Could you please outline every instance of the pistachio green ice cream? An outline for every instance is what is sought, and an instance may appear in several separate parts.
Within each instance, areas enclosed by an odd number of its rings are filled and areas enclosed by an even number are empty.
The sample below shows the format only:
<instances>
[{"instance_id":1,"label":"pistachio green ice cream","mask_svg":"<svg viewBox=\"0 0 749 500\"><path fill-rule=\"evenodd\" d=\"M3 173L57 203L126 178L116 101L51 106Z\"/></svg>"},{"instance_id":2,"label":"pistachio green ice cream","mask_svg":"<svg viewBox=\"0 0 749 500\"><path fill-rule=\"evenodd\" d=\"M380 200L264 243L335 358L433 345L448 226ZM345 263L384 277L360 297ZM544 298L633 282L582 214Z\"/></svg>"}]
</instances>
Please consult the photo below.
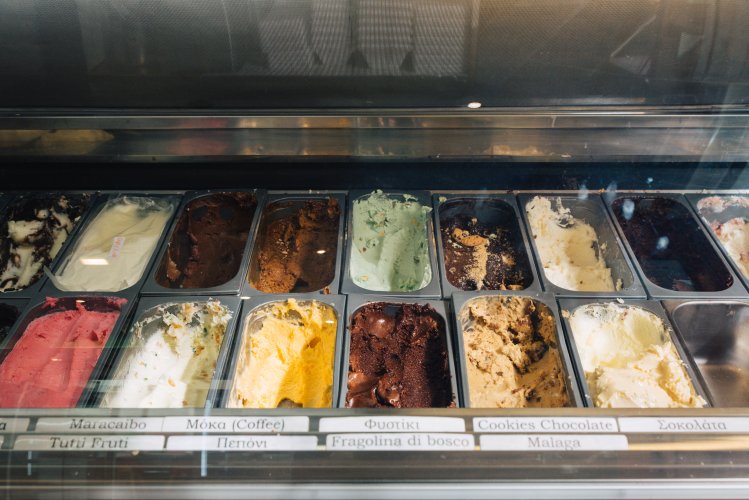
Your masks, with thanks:
<instances>
[{"instance_id":1,"label":"pistachio green ice cream","mask_svg":"<svg viewBox=\"0 0 749 500\"><path fill-rule=\"evenodd\" d=\"M393 292L400 291L406 292L419 290L428 285L432 277L432 271L429 258L427 227L430 208L419 203L415 197L407 194L401 195L388 195L378 190L353 202L353 245L350 264L350 276L354 283L360 287L368 290Z\"/></svg>"}]
</instances>

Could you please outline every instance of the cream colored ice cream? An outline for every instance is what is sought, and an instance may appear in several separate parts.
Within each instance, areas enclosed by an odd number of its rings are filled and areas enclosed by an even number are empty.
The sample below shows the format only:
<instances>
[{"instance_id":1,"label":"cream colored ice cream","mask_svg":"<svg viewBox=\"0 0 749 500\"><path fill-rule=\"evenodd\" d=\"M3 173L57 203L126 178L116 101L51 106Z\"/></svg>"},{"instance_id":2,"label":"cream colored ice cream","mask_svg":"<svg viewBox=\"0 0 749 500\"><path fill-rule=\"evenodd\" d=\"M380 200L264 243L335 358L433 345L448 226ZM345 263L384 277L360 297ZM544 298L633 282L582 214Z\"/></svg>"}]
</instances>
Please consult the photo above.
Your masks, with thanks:
<instances>
[{"instance_id":1,"label":"cream colored ice cream","mask_svg":"<svg viewBox=\"0 0 749 500\"><path fill-rule=\"evenodd\" d=\"M126 347L111 379L112 389L104 395L101 406L115 408L172 408L204 406L215 369L220 348L224 338L231 311L217 300L202 302L171 303L158 307L156 311L138 321L132 328L130 344Z\"/></svg>"},{"instance_id":2,"label":"cream colored ice cream","mask_svg":"<svg viewBox=\"0 0 749 500\"><path fill-rule=\"evenodd\" d=\"M505 296L487 296L470 300L461 310L459 317L462 327L471 407L488 408L558 407L568 406L570 402L557 343L556 323L553 315L547 306L528 297Z\"/></svg>"},{"instance_id":3,"label":"cream colored ice cream","mask_svg":"<svg viewBox=\"0 0 749 500\"><path fill-rule=\"evenodd\" d=\"M162 233L175 208L173 201L157 198L122 196L109 201L79 236L72 251L60 268L61 272L52 278L58 289L73 291L119 291L134 285L140 280L159 241Z\"/></svg>"},{"instance_id":4,"label":"cream colored ice cream","mask_svg":"<svg viewBox=\"0 0 749 500\"><path fill-rule=\"evenodd\" d=\"M613 282L611 269L607 266L602 254L604 248L599 246L598 237L593 227L582 220L574 218L558 199L556 209L552 208L550 198L536 196L526 204L526 212L537 250L547 279L555 285L569 290L599 292L621 290L621 281Z\"/></svg>"},{"instance_id":5,"label":"cream colored ice cream","mask_svg":"<svg viewBox=\"0 0 749 500\"><path fill-rule=\"evenodd\" d=\"M708 222L726 251L745 277L749 278L749 220L745 217L749 217L749 198L739 196L715 197L702 198L697 205L700 213ZM723 212L728 209L744 210L746 215L732 218L722 223L717 220L712 216Z\"/></svg>"},{"instance_id":6,"label":"cream colored ice cream","mask_svg":"<svg viewBox=\"0 0 749 500\"><path fill-rule=\"evenodd\" d=\"M568 317L592 399L597 407L611 408L628 407L652 408L701 407L706 403L696 392L672 341L666 326L658 316L642 308L611 303L581 305Z\"/></svg>"},{"instance_id":7,"label":"cream colored ice cream","mask_svg":"<svg viewBox=\"0 0 749 500\"><path fill-rule=\"evenodd\" d=\"M232 385L227 403L227 407L266 408L287 407L328 408L332 406L333 375L337 324L338 319L334 307L318 301L299 301L289 299L262 306L250 313L245 323L242 343Z\"/></svg>"}]
</instances>

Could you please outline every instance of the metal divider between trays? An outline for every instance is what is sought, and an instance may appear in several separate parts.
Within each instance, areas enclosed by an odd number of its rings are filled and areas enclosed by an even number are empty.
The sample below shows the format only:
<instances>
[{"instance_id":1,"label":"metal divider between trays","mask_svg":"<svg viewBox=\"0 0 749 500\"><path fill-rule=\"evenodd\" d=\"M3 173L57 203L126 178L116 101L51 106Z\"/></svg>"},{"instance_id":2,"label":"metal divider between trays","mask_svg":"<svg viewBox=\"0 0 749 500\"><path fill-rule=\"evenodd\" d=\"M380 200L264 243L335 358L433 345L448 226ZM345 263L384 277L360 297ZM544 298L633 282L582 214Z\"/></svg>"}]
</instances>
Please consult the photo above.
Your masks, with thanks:
<instances>
[{"instance_id":1,"label":"metal divider between trays","mask_svg":"<svg viewBox=\"0 0 749 500\"><path fill-rule=\"evenodd\" d=\"M260 291L251 283L251 276L254 271L259 258L259 249L258 244L262 236L261 231L265 228L266 220L271 214L266 214L267 209L277 203L300 203L310 200L325 200L329 198L335 199L339 205L339 221L334 272L333 280L324 288L313 292L287 292L288 296L298 296L310 294L326 295L326 288L329 294L337 294L341 288L341 272L343 265L343 259L345 240L347 201L347 191L268 191L263 206L258 208L257 219L251 230L251 244L247 250L247 260L242 277L240 295L245 297L282 295Z\"/></svg>"},{"instance_id":2,"label":"metal divider between trays","mask_svg":"<svg viewBox=\"0 0 749 500\"><path fill-rule=\"evenodd\" d=\"M594 297L607 298L626 297L642 299L647 298L647 293L614 226L609 214L599 194L590 194L584 199L579 198L576 194L540 192L518 194L518 200L523 220L531 245L538 269L538 273L543 281L544 290L551 292L557 297ZM544 269L542 259L525 208L530 201L537 196L544 197L553 202L557 199L562 200L562 206L571 210L573 216L587 223L593 227L599 242L599 251L606 262L606 266L617 274L612 273L612 278L615 283L617 278L626 278L626 272L630 277L630 283L620 290L596 292L571 290L560 287L549 280ZM580 211L588 212L587 216L581 216ZM603 246L608 250L608 254L604 255ZM622 279L623 284L627 282Z\"/></svg>"},{"instance_id":3,"label":"metal divider between trays","mask_svg":"<svg viewBox=\"0 0 749 500\"><path fill-rule=\"evenodd\" d=\"M688 298L713 298L717 299L732 298L747 298L747 292L735 274L732 266L726 260L722 252L715 243L713 239L694 212L682 194L639 191L621 193L604 196L604 203L623 245L647 292L648 298L655 299ZM651 281L645 273L638 259L617 218L613 204L616 199L641 198L652 199L659 198L672 200L681 205L688 213L696 228L705 240L732 280L731 285L724 290L716 291L677 291L660 287Z\"/></svg>"},{"instance_id":4,"label":"metal divider between trays","mask_svg":"<svg viewBox=\"0 0 749 500\"><path fill-rule=\"evenodd\" d=\"M241 290L249 261L249 257L254 241L254 237L260 214L265 204L267 196L264 189L211 189L210 190L190 191L185 193L170 222L168 228L157 248L154 260L150 268L141 290L142 296L177 295L237 295ZM156 275L159 271L162 261L165 257L178 224L185 210L190 203L204 197L225 193L233 193L236 192L245 192L254 194L256 205L242 252L239 268L233 278L225 283L213 287L203 288L172 288L164 287L156 281Z\"/></svg>"},{"instance_id":5,"label":"metal divider between trays","mask_svg":"<svg viewBox=\"0 0 749 500\"><path fill-rule=\"evenodd\" d=\"M569 348L577 372L580 389L587 407L595 408L596 406L592 399L574 334L565 310L570 316L579 307L590 304L601 304L612 303L620 307L637 307L653 314L661 320L669 334L669 338L674 345L677 353L697 394L705 399L707 406L712 406L712 400L709 394L705 389L702 378L697 376L694 367L694 360L681 343L681 339L672 325L664 309L659 300L622 299L618 300L611 300L596 298L560 298L558 302L563 324L566 331Z\"/></svg>"},{"instance_id":6,"label":"metal divider between trays","mask_svg":"<svg viewBox=\"0 0 749 500\"><path fill-rule=\"evenodd\" d=\"M350 294L347 299L345 322L346 320L343 348L341 379L341 388L337 407L346 408L346 398L348 390L347 384L351 341L351 333L350 329L352 316L360 308L370 303L381 302L398 305L403 304L411 304L430 305L442 318L444 322L446 344L447 348L448 368L450 370L451 388L456 408L464 407L456 368L455 352L453 348L453 337L451 333L451 319L444 300L422 297L396 297L387 295L383 296L358 294Z\"/></svg>"},{"instance_id":7,"label":"metal divider between trays","mask_svg":"<svg viewBox=\"0 0 749 500\"><path fill-rule=\"evenodd\" d=\"M441 207L452 202L462 200L477 202L487 200L491 201L495 200L507 206L513 213L519 235L521 239L522 248L526 255L532 280L531 284L522 291L529 293L537 293L543 290L542 284L534 255L529 244L528 232L522 222L517 203L514 195L502 193L469 193L463 194L443 192L433 195L432 201L433 205L436 243L438 255L438 266L441 278L443 296L449 299L453 293L467 291L459 288L450 283L447 276L446 264L440 217Z\"/></svg>"},{"instance_id":8,"label":"metal divider between trays","mask_svg":"<svg viewBox=\"0 0 749 500\"><path fill-rule=\"evenodd\" d=\"M572 358L560 319L560 314L553 294L546 292L532 292L519 290L517 291L499 291L455 292L452 299L453 315L455 321L456 339L463 384L463 390L465 398L465 406L471 409L469 387L467 373L466 354L463 339L464 331L460 319L461 312L465 306L475 299L490 297L514 297L530 299L539 302L547 307L554 318L554 322L560 359L565 372L565 382L571 406L578 407L584 407L584 399L581 393Z\"/></svg>"},{"instance_id":9,"label":"metal divider between trays","mask_svg":"<svg viewBox=\"0 0 749 500\"><path fill-rule=\"evenodd\" d=\"M163 239L170 229L174 222L174 216L180 204L183 193L182 191L136 192L116 192L102 191L100 195L93 201L87 218L78 225L76 236L71 243L60 252L59 258L50 269L53 275L57 276L65 263L76 249L78 244L90 226L96 219L108 202L123 196L136 196L156 198L172 201L174 206L157 240L156 244L138 281L133 285L116 292L96 291L85 292L72 290L64 291L57 288L51 279L47 279L40 291L50 296L56 296L62 293L97 294L126 293L138 293L150 275L155 262L157 252Z\"/></svg>"},{"instance_id":10,"label":"metal divider between trays","mask_svg":"<svg viewBox=\"0 0 749 500\"><path fill-rule=\"evenodd\" d=\"M241 308L234 326L235 332L232 352L221 380L227 384L222 394L218 394L214 407L227 408L229 397L234 385L236 372L244 346L247 322L253 313L273 303L284 302L291 299L301 303L314 301L326 304L334 310L337 318L335 348L333 362L333 380L331 408L337 408L338 394L341 383L341 366L344 331L344 326L347 295L308 293L291 295L285 294L265 294L241 299Z\"/></svg>"},{"instance_id":11,"label":"metal divider between trays","mask_svg":"<svg viewBox=\"0 0 749 500\"><path fill-rule=\"evenodd\" d=\"M347 207L346 232L346 246L344 258L343 276L341 288L341 293L350 294L373 295L393 297L405 297L441 299L442 293L440 282L441 275L437 258L437 253L433 216L426 217L427 224L426 233L428 249L428 258L431 269L431 281L421 289L413 291L382 291L366 289L356 284L351 277L351 258L354 250L353 223L354 203L374 193L372 190L353 190L349 192ZM382 190L385 195L401 199L405 196L413 196L422 206L432 208L431 192L420 190L405 191L397 190Z\"/></svg>"}]
</instances>

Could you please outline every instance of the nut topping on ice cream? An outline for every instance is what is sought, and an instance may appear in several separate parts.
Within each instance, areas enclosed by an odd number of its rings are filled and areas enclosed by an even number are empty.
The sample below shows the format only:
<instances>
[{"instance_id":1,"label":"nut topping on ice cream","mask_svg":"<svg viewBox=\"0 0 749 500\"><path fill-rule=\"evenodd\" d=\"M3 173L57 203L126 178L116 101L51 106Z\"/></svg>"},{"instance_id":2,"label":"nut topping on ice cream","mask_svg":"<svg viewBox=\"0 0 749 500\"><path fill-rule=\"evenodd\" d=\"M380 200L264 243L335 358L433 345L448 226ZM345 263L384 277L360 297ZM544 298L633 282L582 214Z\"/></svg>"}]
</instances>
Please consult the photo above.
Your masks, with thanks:
<instances>
[{"instance_id":1,"label":"nut topping on ice cream","mask_svg":"<svg viewBox=\"0 0 749 500\"><path fill-rule=\"evenodd\" d=\"M157 408L202 407L205 403L219 353L231 314L229 309L216 300L201 302L169 303L150 310L133 325L128 346L123 349L110 383L113 388L103 398L101 406L115 408Z\"/></svg>"}]
</instances>

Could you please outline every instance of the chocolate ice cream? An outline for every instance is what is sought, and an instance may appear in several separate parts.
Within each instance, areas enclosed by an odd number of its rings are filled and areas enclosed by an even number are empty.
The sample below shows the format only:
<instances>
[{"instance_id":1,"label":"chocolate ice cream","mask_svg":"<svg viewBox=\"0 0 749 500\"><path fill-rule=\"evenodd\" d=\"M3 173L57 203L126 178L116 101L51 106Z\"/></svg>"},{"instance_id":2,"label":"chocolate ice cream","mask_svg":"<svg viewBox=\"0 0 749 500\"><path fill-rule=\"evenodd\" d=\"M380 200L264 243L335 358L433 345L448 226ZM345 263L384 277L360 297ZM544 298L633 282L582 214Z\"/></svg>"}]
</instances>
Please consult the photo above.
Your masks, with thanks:
<instances>
[{"instance_id":1,"label":"chocolate ice cream","mask_svg":"<svg viewBox=\"0 0 749 500\"><path fill-rule=\"evenodd\" d=\"M270 204L264 211L253 260L250 281L255 288L266 293L301 293L318 291L328 286L334 280L340 219L340 209L336 199L330 198L326 200L314 199L302 201L281 201Z\"/></svg>"},{"instance_id":2,"label":"chocolate ice cream","mask_svg":"<svg viewBox=\"0 0 749 500\"><path fill-rule=\"evenodd\" d=\"M452 394L445 325L443 318L429 305L387 303L378 302L365 305L353 314L350 327L351 336L346 407L394 407L401 408L446 407L454 406L454 395Z\"/></svg>"},{"instance_id":3,"label":"chocolate ice cream","mask_svg":"<svg viewBox=\"0 0 749 500\"><path fill-rule=\"evenodd\" d=\"M618 221L644 273L650 281L660 287L677 291L719 291L729 288L732 284L732 277L685 206L674 199L655 197L629 197L616 199L612 205Z\"/></svg>"},{"instance_id":4,"label":"chocolate ice cream","mask_svg":"<svg viewBox=\"0 0 749 500\"><path fill-rule=\"evenodd\" d=\"M525 250L519 225L512 208L500 200L482 199L478 200L466 199L456 199L443 203L439 211L445 270L446 276L450 284L463 290L521 290L531 285L533 279L527 254Z\"/></svg>"},{"instance_id":5,"label":"chocolate ice cream","mask_svg":"<svg viewBox=\"0 0 749 500\"><path fill-rule=\"evenodd\" d=\"M0 228L0 291L14 291L23 289L37 282L42 275L44 266L49 266L90 203L90 196L86 194L67 195L51 194L38 194L18 197L6 208Z\"/></svg>"},{"instance_id":6,"label":"chocolate ice cream","mask_svg":"<svg viewBox=\"0 0 749 500\"><path fill-rule=\"evenodd\" d=\"M186 205L172 234L167 251L164 255L156 274L156 281L162 286L169 288L208 288L222 285L232 279L239 272L244 250L257 202L255 195L247 192L224 192L198 197Z\"/></svg>"}]
</instances>

